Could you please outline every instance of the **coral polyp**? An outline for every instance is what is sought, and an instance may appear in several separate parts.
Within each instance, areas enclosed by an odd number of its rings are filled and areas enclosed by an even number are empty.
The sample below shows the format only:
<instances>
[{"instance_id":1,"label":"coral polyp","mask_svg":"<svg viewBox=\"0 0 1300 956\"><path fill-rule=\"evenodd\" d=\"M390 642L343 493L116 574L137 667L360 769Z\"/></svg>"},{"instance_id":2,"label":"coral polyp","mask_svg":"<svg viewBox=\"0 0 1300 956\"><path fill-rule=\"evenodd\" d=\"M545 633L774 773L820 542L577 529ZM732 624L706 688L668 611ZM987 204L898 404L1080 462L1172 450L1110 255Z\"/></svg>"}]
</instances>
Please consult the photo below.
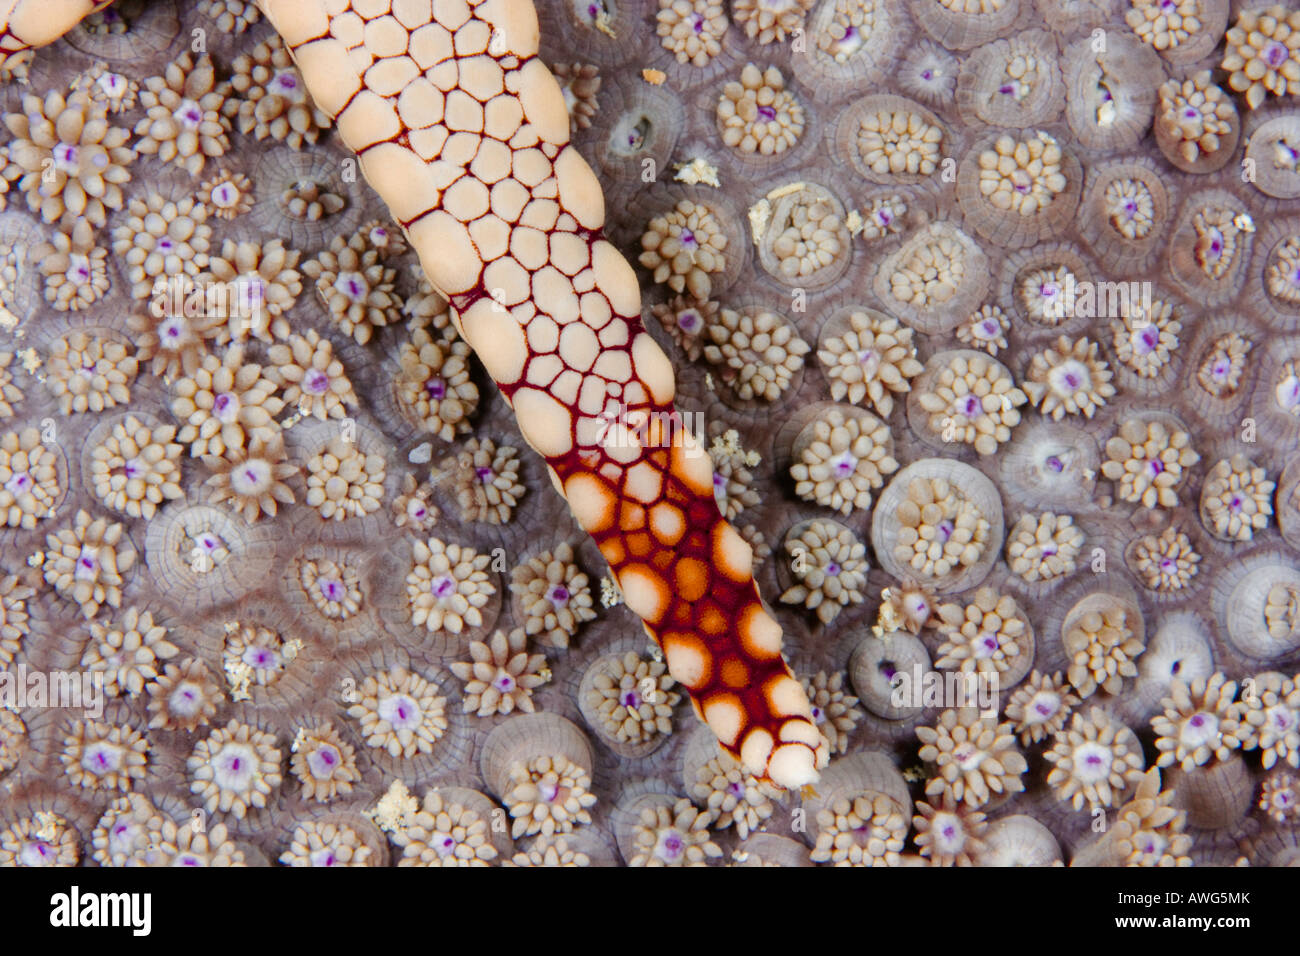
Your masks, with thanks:
<instances>
[{"instance_id":1,"label":"coral polyp","mask_svg":"<svg viewBox=\"0 0 1300 956\"><path fill-rule=\"evenodd\" d=\"M281 782L281 752L273 735L252 726L232 720L223 728L218 729L197 744L187 762L192 792L201 800L209 813L230 813L238 819L243 819L249 811L266 807L269 799Z\"/></svg>"},{"instance_id":2,"label":"coral polyp","mask_svg":"<svg viewBox=\"0 0 1300 956\"><path fill-rule=\"evenodd\" d=\"M1108 440L1105 447L1108 458L1102 465L1103 476L1117 483L1119 497L1150 509L1175 506L1179 502L1177 491L1184 479L1186 470L1199 461L1200 456L1191 446L1189 433L1158 420L1144 421L1134 418L1123 422L1116 436Z\"/></svg>"},{"instance_id":3,"label":"coral polyp","mask_svg":"<svg viewBox=\"0 0 1300 956\"><path fill-rule=\"evenodd\" d=\"M80 92L66 98L53 90L42 98L31 94L24 98L21 111L7 114L3 122L14 138L7 146L3 176L10 182L16 182L30 209L48 223L84 216L94 227L103 227L108 210L122 209L124 198L122 186L132 178L128 170L137 153L125 144L131 134L107 121L107 105L97 104Z\"/></svg>"},{"instance_id":4,"label":"coral polyp","mask_svg":"<svg viewBox=\"0 0 1300 956\"><path fill-rule=\"evenodd\" d=\"M486 571L490 557L455 543L448 544L436 538L413 543L411 568L406 577L406 590L412 625L432 631L446 630L459 634L466 626L477 627L482 623L481 609L496 589Z\"/></svg>"},{"instance_id":5,"label":"coral polyp","mask_svg":"<svg viewBox=\"0 0 1300 956\"><path fill-rule=\"evenodd\" d=\"M918 727L916 733L922 744L919 754L921 760L934 765L937 772L926 784L925 791L928 796L948 797L973 809L981 808L994 794L1015 793L1025 789L1021 776L1027 771L1027 762L1016 746L1010 723L998 724L991 718L980 716L976 708L946 709L933 727Z\"/></svg>"},{"instance_id":6,"label":"coral polyp","mask_svg":"<svg viewBox=\"0 0 1300 956\"><path fill-rule=\"evenodd\" d=\"M1269 95L1284 96L1300 93L1300 11L1290 10L1279 4L1262 10L1242 10L1235 23L1225 35L1227 46L1221 67L1230 73L1228 82L1233 90L1243 93L1250 109L1257 109Z\"/></svg>"},{"instance_id":7,"label":"coral polyp","mask_svg":"<svg viewBox=\"0 0 1300 956\"><path fill-rule=\"evenodd\" d=\"M447 731L446 700L439 694L437 685L418 674L399 666L370 674L359 684L355 693L359 701L348 708L349 715L357 720L368 746L385 751L393 758L410 758L418 754L429 754Z\"/></svg>"}]
</instances>

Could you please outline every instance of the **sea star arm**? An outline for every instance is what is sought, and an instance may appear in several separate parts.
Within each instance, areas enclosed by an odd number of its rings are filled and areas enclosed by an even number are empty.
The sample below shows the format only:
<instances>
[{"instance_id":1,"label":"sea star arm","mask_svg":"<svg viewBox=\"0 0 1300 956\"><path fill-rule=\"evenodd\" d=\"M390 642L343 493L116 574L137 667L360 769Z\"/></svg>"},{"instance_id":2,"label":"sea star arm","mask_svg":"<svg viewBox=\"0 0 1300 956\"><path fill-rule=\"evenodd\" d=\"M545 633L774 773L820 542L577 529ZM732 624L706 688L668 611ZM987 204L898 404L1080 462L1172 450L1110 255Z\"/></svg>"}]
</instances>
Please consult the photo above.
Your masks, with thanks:
<instances>
[{"instance_id":1,"label":"sea star arm","mask_svg":"<svg viewBox=\"0 0 1300 956\"><path fill-rule=\"evenodd\" d=\"M21 56L30 49L46 45L58 39L85 17L110 4L114 0L0 0L0 69L8 69L20 61Z\"/></svg>"},{"instance_id":2,"label":"sea star arm","mask_svg":"<svg viewBox=\"0 0 1300 956\"><path fill-rule=\"evenodd\" d=\"M262 8L290 48L316 103L335 118L341 137L359 156L367 178L405 229L432 284L450 300L458 327L513 407L523 436L544 458L580 524L596 539L629 605L664 650L671 675L690 690L697 711L746 768L790 788L810 783L827 755L806 696L781 655L781 628L761 603L752 573L752 550L717 510L710 456L681 426L675 408L672 364L642 327L640 289L630 265L601 234L605 215L602 191L589 166L569 142L569 119L560 88L538 56L539 27L531 0L261 0Z\"/></svg>"}]
</instances>

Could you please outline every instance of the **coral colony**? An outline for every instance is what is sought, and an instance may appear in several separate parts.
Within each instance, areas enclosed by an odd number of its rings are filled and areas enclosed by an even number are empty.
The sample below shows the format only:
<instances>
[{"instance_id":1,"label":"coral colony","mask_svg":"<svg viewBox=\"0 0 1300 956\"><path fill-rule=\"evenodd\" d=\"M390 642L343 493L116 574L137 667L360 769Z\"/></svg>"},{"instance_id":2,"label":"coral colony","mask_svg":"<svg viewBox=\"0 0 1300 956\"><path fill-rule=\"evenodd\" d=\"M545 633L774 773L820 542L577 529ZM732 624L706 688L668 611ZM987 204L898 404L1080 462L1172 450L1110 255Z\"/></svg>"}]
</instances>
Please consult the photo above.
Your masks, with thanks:
<instances>
[{"instance_id":1,"label":"coral colony","mask_svg":"<svg viewBox=\"0 0 1300 956\"><path fill-rule=\"evenodd\" d=\"M1248 0L545 0L15 0L0 18L0 865L421 866L948 865L1296 865L1300 841L1300 11Z\"/></svg>"}]
</instances>

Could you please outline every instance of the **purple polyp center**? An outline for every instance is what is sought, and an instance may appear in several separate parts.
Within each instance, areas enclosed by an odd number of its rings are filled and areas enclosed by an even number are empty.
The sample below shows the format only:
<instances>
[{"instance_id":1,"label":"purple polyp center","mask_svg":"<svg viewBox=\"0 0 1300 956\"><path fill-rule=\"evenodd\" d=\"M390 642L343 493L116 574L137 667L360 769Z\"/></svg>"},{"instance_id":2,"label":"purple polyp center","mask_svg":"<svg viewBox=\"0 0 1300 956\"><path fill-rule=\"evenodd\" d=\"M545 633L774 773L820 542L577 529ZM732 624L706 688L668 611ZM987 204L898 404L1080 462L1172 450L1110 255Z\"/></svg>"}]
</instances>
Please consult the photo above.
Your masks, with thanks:
<instances>
[{"instance_id":1,"label":"purple polyp center","mask_svg":"<svg viewBox=\"0 0 1300 956\"><path fill-rule=\"evenodd\" d=\"M1050 716L1055 710L1048 704L1044 702L1040 702L1035 706L1035 710L1044 717Z\"/></svg>"},{"instance_id":2,"label":"purple polyp center","mask_svg":"<svg viewBox=\"0 0 1300 956\"><path fill-rule=\"evenodd\" d=\"M1158 332L1152 328L1149 327L1141 333L1141 340L1148 349L1154 349L1158 342Z\"/></svg>"},{"instance_id":3,"label":"purple polyp center","mask_svg":"<svg viewBox=\"0 0 1300 956\"><path fill-rule=\"evenodd\" d=\"M320 583L320 591L327 601L336 602L342 598L344 591L342 584L336 580L327 580Z\"/></svg>"},{"instance_id":4,"label":"purple polyp center","mask_svg":"<svg viewBox=\"0 0 1300 956\"><path fill-rule=\"evenodd\" d=\"M455 583L450 577L443 577L436 582L433 588L433 592L437 598L445 598L451 595L455 589Z\"/></svg>"},{"instance_id":5,"label":"purple polyp center","mask_svg":"<svg viewBox=\"0 0 1300 956\"><path fill-rule=\"evenodd\" d=\"M769 122L775 119L776 115L775 109L770 106L763 105L758 107L757 111L760 117Z\"/></svg>"},{"instance_id":6,"label":"purple polyp center","mask_svg":"<svg viewBox=\"0 0 1300 956\"><path fill-rule=\"evenodd\" d=\"M557 604L563 604L569 599L570 595L568 589L559 585L555 585L551 590L548 596L552 603Z\"/></svg>"},{"instance_id":7,"label":"purple polyp center","mask_svg":"<svg viewBox=\"0 0 1300 956\"><path fill-rule=\"evenodd\" d=\"M1205 722L1204 717L1200 714L1195 714L1189 721L1191 725L1196 728L1199 728L1203 726Z\"/></svg>"},{"instance_id":8,"label":"purple polyp center","mask_svg":"<svg viewBox=\"0 0 1300 956\"><path fill-rule=\"evenodd\" d=\"M5 489L14 494L17 494L27 490L31 484L30 476L25 472L18 472L11 476L5 484Z\"/></svg>"},{"instance_id":9,"label":"purple polyp center","mask_svg":"<svg viewBox=\"0 0 1300 956\"><path fill-rule=\"evenodd\" d=\"M834 576L838 576L841 570L841 566L835 562L831 562L825 569L827 575Z\"/></svg>"},{"instance_id":10,"label":"purple polyp center","mask_svg":"<svg viewBox=\"0 0 1300 956\"><path fill-rule=\"evenodd\" d=\"M1158 460L1152 460L1149 465L1149 469L1153 475L1160 475L1164 470L1164 465Z\"/></svg>"},{"instance_id":11,"label":"purple polyp center","mask_svg":"<svg viewBox=\"0 0 1300 956\"><path fill-rule=\"evenodd\" d=\"M359 281L355 279L349 279L347 282L347 292L349 296L355 299L360 298L363 292L363 287Z\"/></svg>"},{"instance_id":12,"label":"purple polyp center","mask_svg":"<svg viewBox=\"0 0 1300 956\"><path fill-rule=\"evenodd\" d=\"M1054 472L1059 473L1063 471L1064 465L1062 461L1058 457L1053 455L1048 457L1046 461L1047 466Z\"/></svg>"},{"instance_id":13,"label":"purple polyp center","mask_svg":"<svg viewBox=\"0 0 1300 956\"><path fill-rule=\"evenodd\" d=\"M933 79L934 75L933 70L927 69L922 71L921 76L923 80L929 81Z\"/></svg>"},{"instance_id":14,"label":"purple polyp center","mask_svg":"<svg viewBox=\"0 0 1300 956\"><path fill-rule=\"evenodd\" d=\"M329 383L329 377L319 370L311 369L304 378L304 388L310 393L319 395L324 393L328 389Z\"/></svg>"},{"instance_id":15,"label":"purple polyp center","mask_svg":"<svg viewBox=\"0 0 1300 956\"><path fill-rule=\"evenodd\" d=\"M967 396L962 402L962 406L963 414L969 418L977 414L981 408L980 400L974 396Z\"/></svg>"},{"instance_id":16,"label":"purple polyp center","mask_svg":"<svg viewBox=\"0 0 1300 956\"><path fill-rule=\"evenodd\" d=\"M680 239L683 244L692 245L696 243L696 239L692 231L688 229L683 229L680 234Z\"/></svg>"},{"instance_id":17,"label":"purple polyp center","mask_svg":"<svg viewBox=\"0 0 1300 956\"><path fill-rule=\"evenodd\" d=\"M214 398L214 412L219 415L224 414L229 408L233 398L227 393L222 393Z\"/></svg>"},{"instance_id":18,"label":"purple polyp center","mask_svg":"<svg viewBox=\"0 0 1300 956\"><path fill-rule=\"evenodd\" d=\"M1230 506L1234 511L1238 511L1242 506L1242 499L1238 496L1234 495L1230 502Z\"/></svg>"},{"instance_id":19,"label":"purple polyp center","mask_svg":"<svg viewBox=\"0 0 1300 956\"><path fill-rule=\"evenodd\" d=\"M1064 381L1067 386L1072 389L1077 389L1080 384L1080 380L1078 376L1073 373L1067 373L1064 377Z\"/></svg>"},{"instance_id":20,"label":"purple polyp center","mask_svg":"<svg viewBox=\"0 0 1300 956\"><path fill-rule=\"evenodd\" d=\"M949 519L945 519L939 523L937 530L938 536L943 543L949 540L954 529L953 523Z\"/></svg>"},{"instance_id":21,"label":"purple polyp center","mask_svg":"<svg viewBox=\"0 0 1300 956\"><path fill-rule=\"evenodd\" d=\"M259 481L259 477L256 471L250 468L245 470L244 475L247 482L251 485L255 485Z\"/></svg>"},{"instance_id":22,"label":"purple polyp center","mask_svg":"<svg viewBox=\"0 0 1300 956\"><path fill-rule=\"evenodd\" d=\"M883 662L879 665L881 673L885 676L887 680L891 682L898 672L894 667L891 662Z\"/></svg>"},{"instance_id":23,"label":"purple polyp center","mask_svg":"<svg viewBox=\"0 0 1300 956\"><path fill-rule=\"evenodd\" d=\"M434 399L439 400L446 396L446 387L444 382L439 376L428 380L425 385L425 389L429 396Z\"/></svg>"},{"instance_id":24,"label":"purple polyp center","mask_svg":"<svg viewBox=\"0 0 1300 956\"><path fill-rule=\"evenodd\" d=\"M697 313L688 311L680 314L678 318L678 325L683 331L690 332L697 328L699 324L699 318Z\"/></svg>"},{"instance_id":25,"label":"purple polyp center","mask_svg":"<svg viewBox=\"0 0 1300 956\"><path fill-rule=\"evenodd\" d=\"M637 695L634 691L625 691L620 698L621 705L629 709L635 708L639 706L639 699Z\"/></svg>"},{"instance_id":26,"label":"purple polyp center","mask_svg":"<svg viewBox=\"0 0 1300 956\"><path fill-rule=\"evenodd\" d=\"M1276 41L1272 41L1265 48L1263 52L1263 59L1272 69L1277 70L1289 57L1289 52L1286 46Z\"/></svg>"},{"instance_id":27,"label":"purple polyp center","mask_svg":"<svg viewBox=\"0 0 1300 956\"><path fill-rule=\"evenodd\" d=\"M703 18L697 14L693 16L693 29L695 33L699 34L703 32L704 23Z\"/></svg>"},{"instance_id":28,"label":"purple polyp center","mask_svg":"<svg viewBox=\"0 0 1300 956\"><path fill-rule=\"evenodd\" d=\"M992 337L1000 331L1000 326L996 321L989 319L981 323L981 330L985 336Z\"/></svg>"},{"instance_id":29,"label":"purple polyp center","mask_svg":"<svg viewBox=\"0 0 1300 956\"><path fill-rule=\"evenodd\" d=\"M475 469L476 476L479 480L486 483L492 476L492 470L484 465Z\"/></svg>"},{"instance_id":30,"label":"purple polyp center","mask_svg":"<svg viewBox=\"0 0 1300 956\"><path fill-rule=\"evenodd\" d=\"M161 251L168 252L175 248L173 243L168 237L162 237L157 241L156 248Z\"/></svg>"},{"instance_id":31,"label":"purple polyp center","mask_svg":"<svg viewBox=\"0 0 1300 956\"><path fill-rule=\"evenodd\" d=\"M1086 756L1085 761L1092 766L1098 766L1101 762L1100 756L1096 754L1090 754Z\"/></svg>"},{"instance_id":32,"label":"purple polyp center","mask_svg":"<svg viewBox=\"0 0 1300 956\"><path fill-rule=\"evenodd\" d=\"M1013 85L1007 84L1000 86L998 92L1004 95L1009 95L1015 92Z\"/></svg>"}]
</instances>

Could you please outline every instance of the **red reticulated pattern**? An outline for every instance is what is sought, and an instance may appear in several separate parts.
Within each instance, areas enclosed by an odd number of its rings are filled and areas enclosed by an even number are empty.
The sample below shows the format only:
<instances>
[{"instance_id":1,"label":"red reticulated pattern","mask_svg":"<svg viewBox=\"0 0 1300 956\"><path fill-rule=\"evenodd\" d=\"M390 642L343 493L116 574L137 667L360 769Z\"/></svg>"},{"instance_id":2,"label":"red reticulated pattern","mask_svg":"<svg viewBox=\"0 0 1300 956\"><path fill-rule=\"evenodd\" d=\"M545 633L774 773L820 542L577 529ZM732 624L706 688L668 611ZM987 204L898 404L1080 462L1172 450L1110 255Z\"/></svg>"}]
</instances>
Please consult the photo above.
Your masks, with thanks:
<instances>
[{"instance_id":1,"label":"red reticulated pattern","mask_svg":"<svg viewBox=\"0 0 1300 956\"><path fill-rule=\"evenodd\" d=\"M448 296L459 326L519 415L525 438L542 453L584 528L594 537L632 606L667 653L669 666L728 749L764 775L772 749L784 743L807 747L821 763L826 757L804 696L780 654L779 628L761 605L744 544L718 511L706 452L686 434L672 404L672 369L641 326L639 291L626 263L601 236L602 218L569 211L559 199L572 182L572 168L557 172L557 158L573 166L567 123L539 134L525 87L538 79L534 51L522 55L490 46L505 7L528 0L438 0L431 23L411 20L422 0L262 0L272 22L293 17L281 4L316 5L327 16L304 36L298 19L285 37L319 105L339 118L339 130L410 237L435 287L447 291L450 259L463 263ZM422 111L406 101L413 75L434 85L424 102L439 102L437 121L414 129L408 120ZM334 71L347 67L356 84L340 93ZM366 106L365 122L346 113L355 102ZM412 211L412 194L430 198ZM584 162L580 171L599 189ZM393 24L408 34L404 45Z\"/></svg>"}]
</instances>

